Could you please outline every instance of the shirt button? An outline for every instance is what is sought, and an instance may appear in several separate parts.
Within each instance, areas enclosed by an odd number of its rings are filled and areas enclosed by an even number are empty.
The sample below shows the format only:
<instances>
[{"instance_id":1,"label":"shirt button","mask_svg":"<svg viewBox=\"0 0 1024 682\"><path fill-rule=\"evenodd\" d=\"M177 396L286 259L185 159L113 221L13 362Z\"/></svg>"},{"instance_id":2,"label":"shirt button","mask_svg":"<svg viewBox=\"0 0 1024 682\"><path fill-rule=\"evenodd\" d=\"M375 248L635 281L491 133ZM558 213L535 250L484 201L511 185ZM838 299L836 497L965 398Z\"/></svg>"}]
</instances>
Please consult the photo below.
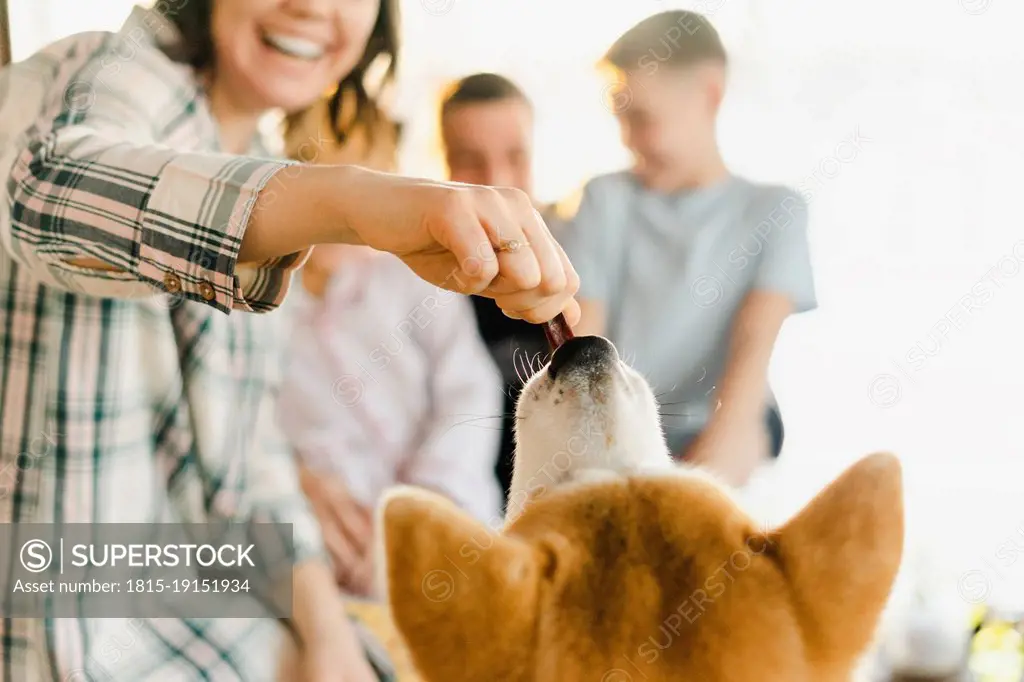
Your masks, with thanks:
<instances>
[{"instance_id":1,"label":"shirt button","mask_svg":"<svg viewBox=\"0 0 1024 682\"><path fill-rule=\"evenodd\" d=\"M169 272L165 274L163 281L165 288L168 293L179 293L182 289L182 284L180 279L174 272Z\"/></svg>"},{"instance_id":2,"label":"shirt button","mask_svg":"<svg viewBox=\"0 0 1024 682\"><path fill-rule=\"evenodd\" d=\"M207 301L213 301L216 297L216 292L212 285L207 281L202 281L199 286L199 294Z\"/></svg>"}]
</instances>

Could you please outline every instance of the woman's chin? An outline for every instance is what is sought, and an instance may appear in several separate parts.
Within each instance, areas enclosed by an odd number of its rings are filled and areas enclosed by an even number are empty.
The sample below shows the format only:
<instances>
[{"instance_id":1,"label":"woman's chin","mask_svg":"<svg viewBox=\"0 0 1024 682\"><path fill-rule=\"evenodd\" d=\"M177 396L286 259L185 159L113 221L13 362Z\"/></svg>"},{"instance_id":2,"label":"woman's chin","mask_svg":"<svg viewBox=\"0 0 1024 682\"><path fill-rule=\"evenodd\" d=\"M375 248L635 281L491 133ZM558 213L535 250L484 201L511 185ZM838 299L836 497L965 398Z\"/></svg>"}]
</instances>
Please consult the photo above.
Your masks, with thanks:
<instances>
[{"instance_id":1,"label":"woman's chin","mask_svg":"<svg viewBox=\"0 0 1024 682\"><path fill-rule=\"evenodd\" d=\"M302 111L313 105L327 92L334 87L336 82L322 87L318 83L311 86L288 81L274 82L278 79L264 80L253 92L261 109L280 109L290 113Z\"/></svg>"},{"instance_id":2,"label":"woman's chin","mask_svg":"<svg viewBox=\"0 0 1024 682\"><path fill-rule=\"evenodd\" d=\"M322 68L312 68L303 73L285 69L278 69L272 67L260 70L247 69L241 74L240 84L243 92L248 92L253 104L263 109L282 109L290 112L299 111L309 107L335 88L340 79Z\"/></svg>"}]
</instances>

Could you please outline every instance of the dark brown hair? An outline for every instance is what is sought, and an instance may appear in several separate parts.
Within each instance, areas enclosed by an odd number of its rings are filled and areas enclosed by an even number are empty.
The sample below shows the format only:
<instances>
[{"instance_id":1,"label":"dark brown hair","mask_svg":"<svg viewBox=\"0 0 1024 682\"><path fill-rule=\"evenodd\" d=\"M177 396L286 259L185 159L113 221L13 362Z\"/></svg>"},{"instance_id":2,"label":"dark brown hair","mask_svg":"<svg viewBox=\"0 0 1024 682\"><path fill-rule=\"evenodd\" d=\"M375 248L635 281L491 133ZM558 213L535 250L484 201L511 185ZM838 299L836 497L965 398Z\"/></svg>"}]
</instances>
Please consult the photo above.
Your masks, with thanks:
<instances>
[{"instance_id":1,"label":"dark brown hair","mask_svg":"<svg viewBox=\"0 0 1024 682\"><path fill-rule=\"evenodd\" d=\"M670 10L653 15L643 20L628 30L613 44L604 57L604 61L621 71L646 70L656 70L660 63L676 67L685 67L707 61L717 61L724 64L727 60L726 52L717 31L706 17L698 13L682 10Z\"/></svg>"},{"instance_id":2,"label":"dark brown hair","mask_svg":"<svg viewBox=\"0 0 1024 682\"><path fill-rule=\"evenodd\" d=\"M379 12L363 55L352 71L342 78L327 103L333 131L339 143L344 141L349 131L360 125L365 125L368 131L374 130L377 118L382 115L375 99L395 81L400 46L399 31L399 0L381 0ZM156 9L176 25L182 35L180 52L172 56L198 70L206 70L213 66L215 57L211 26L214 0L189 0L185 2L158 2ZM368 92L367 74L377 61L384 58L389 59L385 71L373 93ZM355 112L343 117L340 110L348 92L355 96ZM300 114L291 112L287 118L287 125L292 125Z\"/></svg>"},{"instance_id":3,"label":"dark brown hair","mask_svg":"<svg viewBox=\"0 0 1024 682\"><path fill-rule=\"evenodd\" d=\"M462 105L492 102L510 99L519 99L528 105L532 106L529 100L521 88L508 78L495 73L483 72L464 77L451 86L443 99L441 107L441 114L442 118L454 108Z\"/></svg>"}]
</instances>

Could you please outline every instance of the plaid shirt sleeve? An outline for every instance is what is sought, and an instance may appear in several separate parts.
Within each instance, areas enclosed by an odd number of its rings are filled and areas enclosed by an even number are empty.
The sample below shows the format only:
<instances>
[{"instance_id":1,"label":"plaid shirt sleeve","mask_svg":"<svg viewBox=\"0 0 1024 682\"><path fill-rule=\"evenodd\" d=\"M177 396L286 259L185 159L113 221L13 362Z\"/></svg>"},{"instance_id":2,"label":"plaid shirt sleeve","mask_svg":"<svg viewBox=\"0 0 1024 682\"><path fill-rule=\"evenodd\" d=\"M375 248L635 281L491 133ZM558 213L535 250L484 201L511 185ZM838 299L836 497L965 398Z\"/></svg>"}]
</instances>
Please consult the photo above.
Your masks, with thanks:
<instances>
[{"instance_id":1,"label":"plaid shirt sleeve","mask_svg":"<svg viewBox=\"0 0 1024 682\"><path fill-rule=\"evenodd\" d=\"M173 148L175 132L202 102L191 69L173 62L152 46L140 46L123 34L92 33L62 40L32 58L52 67L52 82L39 105L40 115L16 141L19 146L5 189L11 225L0 236L9 254L45 285L109 299L145 297L163 291L211 305L223 311L240 310L262 312L276 308L285 296L292 272L304 262L309 250L247 267L237 263L243 234L260 191L287 162L209 153L182 153ZM112 268L107 270L76 265L77 259L97 259Z\"/></svg>"}]
</instances>

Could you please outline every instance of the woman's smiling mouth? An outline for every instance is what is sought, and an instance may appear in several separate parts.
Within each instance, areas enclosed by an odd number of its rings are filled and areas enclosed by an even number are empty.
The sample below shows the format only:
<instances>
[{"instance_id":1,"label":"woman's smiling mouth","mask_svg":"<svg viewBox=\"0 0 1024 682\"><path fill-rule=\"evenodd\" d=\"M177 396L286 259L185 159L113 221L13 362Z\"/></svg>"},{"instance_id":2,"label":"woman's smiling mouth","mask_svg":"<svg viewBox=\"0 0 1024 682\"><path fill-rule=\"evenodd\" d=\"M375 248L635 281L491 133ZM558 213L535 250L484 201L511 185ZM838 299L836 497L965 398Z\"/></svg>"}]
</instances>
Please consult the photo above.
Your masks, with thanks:
<instances>
[{"instance_id":1,"label":"woman's smiling mouth","mask_svg":"<svg viewBox=\"0 0 1024 682\"><path fill-rule=\"evenodd\" d=\"M261 36L264 44L287 56L312 61L319 59L325 54L326 48L323 44L307 39L279 33L263 32Z\"/></svg>"}]
</instances>

